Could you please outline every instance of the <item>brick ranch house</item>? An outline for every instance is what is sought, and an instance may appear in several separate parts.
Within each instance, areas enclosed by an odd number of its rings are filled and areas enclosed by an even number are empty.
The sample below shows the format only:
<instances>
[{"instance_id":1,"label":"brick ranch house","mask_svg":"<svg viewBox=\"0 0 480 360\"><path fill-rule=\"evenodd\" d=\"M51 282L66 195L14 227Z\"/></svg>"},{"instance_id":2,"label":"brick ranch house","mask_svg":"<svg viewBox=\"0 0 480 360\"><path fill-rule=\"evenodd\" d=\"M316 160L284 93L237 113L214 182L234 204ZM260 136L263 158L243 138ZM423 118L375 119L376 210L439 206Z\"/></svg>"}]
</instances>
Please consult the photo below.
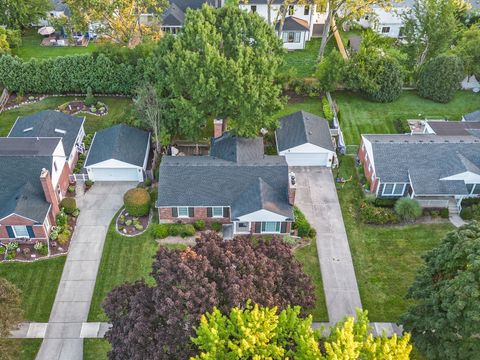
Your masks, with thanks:
<instances>
[{"instance_id":1,"label":"brick ranch house","mask_svg":"<svg viewBox=\"0 0 480 360\"><path fill-rule=\"evenodd\" d=\"M208 223L217 222L224 224L224 234L226 238L238 234L258 234L262 233L275 234L289 234L293 217L293 205L295 196L294 175L290 173L284 156L264 156L263 138L248 139L237 137L229 133L222 134L222 123L215 121L215 136L211 143L210 156L163 156L159 172L159 192L156 206L159 210L159 219L160 223L171 222L191 223L197 220L204 220Z\"/></svg>"},{"instance_id":2,"label":"brick ranch house","mask_svg":"<svg viewBox=\"0 0 480 360\"><path fill-rule=\"evenodd\" d=\"M359 161L363 166L364 172L369 184L369 191L378 197L395 198L406 196L417 199L423 207L438 208L449 208L450 212L457 213L461 208L461 202L463 198L480 196L480 139L476 133L476 129L472 131L466 130L460 135L457 127L456 131L451 131L452 135L439 135L435 133L426 134L384 135L363 135L358 154ZM453 122L443 127L436 123L433 127L451 128ZM457 123L459 127L463 127L462 123Z\"/></svg>"},{"instance_id":3,"label":"brick ranch house","mask_svg":"<svg viewBox=\"0 0 480 360\"><path fill-rule=\"evenodd\" d=\"M18 118L10 132L8 138L0 138L0 161L2 165L0 169L0 241L7 242L12 240L21 241L47 241L50 230L55 223L55 218L59 211L59 204L66 192L69 184L69 176L72 172L78 157L78 152L81 151L84 134L84 118L80 118L53 111L44 111L32 115Z\"/></svg>"}]
</instances>

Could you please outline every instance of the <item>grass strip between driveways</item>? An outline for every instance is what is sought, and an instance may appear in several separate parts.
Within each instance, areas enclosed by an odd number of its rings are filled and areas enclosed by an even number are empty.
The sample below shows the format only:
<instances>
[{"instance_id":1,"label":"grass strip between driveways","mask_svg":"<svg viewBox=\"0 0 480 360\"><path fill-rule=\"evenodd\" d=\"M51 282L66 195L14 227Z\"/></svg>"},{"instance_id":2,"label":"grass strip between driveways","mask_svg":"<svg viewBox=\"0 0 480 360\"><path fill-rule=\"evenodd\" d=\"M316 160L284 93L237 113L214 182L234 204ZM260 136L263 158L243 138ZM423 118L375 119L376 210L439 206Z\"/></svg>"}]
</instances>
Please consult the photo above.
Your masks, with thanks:
<instances>
[{"instance_id":1,"label":"grass strip between driveways","mask_svg":"<svg viewBox=\"0 0 480 360\"><path fill-rule=\"evenodd\" d=\"M363 195L359 184L354 162L354 156L342 156L340 160L339 176L351 180L344 184L337 184L337 190L351 250L363 307L369 311L369 317L371 321L386 322L396 322L409 304L405 297L408 289L412 283L417 270L423 263L421 255L438 245L440 241L449 231L453 230L453 226L449 223L421 225L399 226L371 226L361 223L356 216Z\"/></svg>"},{"instance_id":2,"label":"grass strip between driveways","mask_svg":"<svg viewBox=\"0 0 480 360\"><path fill-rule=\"evenodd\" d=\"M0 276L15 284L22 292L22 306L24 310L24 317L26 321L37 322L48 322L49 318L65 262L66 256L61 256L51 259L43 260L27 263L4 263L0 264Z\"/></svg>"},{"instance_id":3,"label":"grass strip between driveways","mask_svg":"<svg viewBox=\"0 0 480 360\"><path fill-rule=\"evenodd\" d=\"M107 355L111 348L110 343L105 339L84 339L84 355L83 360L107 360L108 356Z\"/></svg>"},{"instance_id":4,"label":"grass strip between driveways","mask_svg":"<svg viewBox=\"0 0 480 360\"><path fill-rule=\"evenodd\" d=\"M0 342L2 342L1 346L10 347L19 347L12 354L12 359L19 360L34 360L40 348L43 339L1 339Z\"/></svg>"}]
</instances>

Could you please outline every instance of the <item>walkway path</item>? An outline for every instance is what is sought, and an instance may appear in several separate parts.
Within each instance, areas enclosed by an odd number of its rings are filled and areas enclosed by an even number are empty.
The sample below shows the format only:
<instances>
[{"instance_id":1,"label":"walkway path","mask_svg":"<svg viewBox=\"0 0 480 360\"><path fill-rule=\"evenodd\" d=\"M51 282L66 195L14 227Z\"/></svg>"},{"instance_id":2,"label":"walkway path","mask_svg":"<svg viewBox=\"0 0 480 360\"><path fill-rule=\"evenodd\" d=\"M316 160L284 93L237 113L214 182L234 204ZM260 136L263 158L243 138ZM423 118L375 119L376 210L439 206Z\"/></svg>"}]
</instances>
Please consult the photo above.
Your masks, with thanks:
<instances>
[{"instance_id":1,"label":"walkway path","mask_svg":"<svg viewBox=\"0 0 480 360\"><path fill-rule=\"evenodd\" d=\"M44 329L40 326L30 331L44 332L43 336L44 340L37 356L36 360L83 360L83 340L80 336L86 329L83 324L87 319L105 239L108 227L113 217L123 204L123 195L128 189L137 185L130 183L96 183L89 191L77 198L77 205L81 211L71 243L48 324Z\"/></svg>"},{"instance_id":2,"label":"walkway path","mask_svg":"<svg viewBox=\"0 0 480 360\"><path fill-rule=\"evenodd\" d=\"M458 228L467 224L467 222L466 222L461 218L459 214L450 214L449 219L452 224L456 227Z\"/></svg>"},{"instance_id":3,"label":"walkway path","mask_svg":"<svg viewBox=\"0 0 480 360\"><path fill-rule=\"evenodd\" d=\"M292 169L296 174L297 186L295 203L305 215L307 219L317 232L317 247L329 319L330 323L334 323L349 315L356 315L356 308L362 307L347 236L332 174L330 169L318 167L297 167Z\"/></svg>"}]
</instances>

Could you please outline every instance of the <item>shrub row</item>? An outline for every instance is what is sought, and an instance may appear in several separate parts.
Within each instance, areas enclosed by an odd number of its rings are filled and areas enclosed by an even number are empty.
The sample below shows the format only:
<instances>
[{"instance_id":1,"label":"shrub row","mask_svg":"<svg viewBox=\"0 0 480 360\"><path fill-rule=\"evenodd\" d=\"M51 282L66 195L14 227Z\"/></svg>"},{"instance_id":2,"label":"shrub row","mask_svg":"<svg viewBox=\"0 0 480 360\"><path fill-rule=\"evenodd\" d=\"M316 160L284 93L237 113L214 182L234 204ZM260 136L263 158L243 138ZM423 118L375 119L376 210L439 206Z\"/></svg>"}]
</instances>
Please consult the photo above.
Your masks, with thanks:
<instances>
[{"instance_id":1,"label":"shrub row","mask_svg":"<svg viewBox=\"0 0 480 360\"><path fill-rule=\"evenodd\" d=\"M399 219L396 213L391 208L383 207L377 207L371 203L365 202L360 203L360 218L363 223L370 224L381 225L398 223Z\"/></svg>"},{"instance_id":2,"label":"shrub row","mask_svg":"<svg viewBox=\"0 0 480 360\"><path fill-rule=\"evenodd\" d=\"M292 228L297 230L298 237L299 236L303 238L309 238L314 239L316 236L316 232L315 230L310 224L305 217L305 215L297 208L299 207L294 207L294 218L295 220L292 226Z\"/></svg>"},{"instance_id":3,"label":"shrub row","mask_svg":"<svg viewBox=\"0 0 480 360\"><path fill-rule=\"evenodd\" d=\"M333 120L334 116L334 114L332 110L328 100L326 96L322 97L322 107L324 115L326 120L331 121Z\"/></svg>"},{"instance_id":4,"label":"shrub row","mask_svg":"<svg viewBox=\"0 0 480 360\"><path fill-rule=\"evenodd\" d=\"M478 202L477 204L473 204L469 206L463 207L461 212L460 215L464 220L475 220L480 221L480 205Z\"/></svg>"},{"instance_id":5,"label":"shrub row","mask_svg":"<svg viewBox=\"0 0 480 360\"><path fill-rule=\"evenodd\" d=\"M152 227L152 235L156 238L163 239L169 236L176 236L187 237L195 235L196 230L194 226L190 224L157 224Z\"/></svg>"}]
</instances>

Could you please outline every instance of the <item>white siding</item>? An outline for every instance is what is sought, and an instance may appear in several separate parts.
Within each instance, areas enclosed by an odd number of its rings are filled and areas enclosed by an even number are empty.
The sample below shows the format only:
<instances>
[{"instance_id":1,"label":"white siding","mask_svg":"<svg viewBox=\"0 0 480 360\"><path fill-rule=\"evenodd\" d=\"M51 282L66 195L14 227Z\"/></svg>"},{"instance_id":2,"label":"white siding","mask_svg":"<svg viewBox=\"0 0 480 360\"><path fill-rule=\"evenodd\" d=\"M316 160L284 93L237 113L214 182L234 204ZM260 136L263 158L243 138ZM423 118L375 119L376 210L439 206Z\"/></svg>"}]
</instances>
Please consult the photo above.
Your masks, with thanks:
<instances>
[{"instance_id":1,"label":"white siding","mask_svg":"<svg viewBox=\"0 0 480 360\"><path fill-rule=\"evenodd\" d=\"M91 180L96 181L143 181L143 173L142 169L138 168L118 168L114 169L110 168L93 168L88 170L88 173Z\"/></svg>"}]
</instances>

